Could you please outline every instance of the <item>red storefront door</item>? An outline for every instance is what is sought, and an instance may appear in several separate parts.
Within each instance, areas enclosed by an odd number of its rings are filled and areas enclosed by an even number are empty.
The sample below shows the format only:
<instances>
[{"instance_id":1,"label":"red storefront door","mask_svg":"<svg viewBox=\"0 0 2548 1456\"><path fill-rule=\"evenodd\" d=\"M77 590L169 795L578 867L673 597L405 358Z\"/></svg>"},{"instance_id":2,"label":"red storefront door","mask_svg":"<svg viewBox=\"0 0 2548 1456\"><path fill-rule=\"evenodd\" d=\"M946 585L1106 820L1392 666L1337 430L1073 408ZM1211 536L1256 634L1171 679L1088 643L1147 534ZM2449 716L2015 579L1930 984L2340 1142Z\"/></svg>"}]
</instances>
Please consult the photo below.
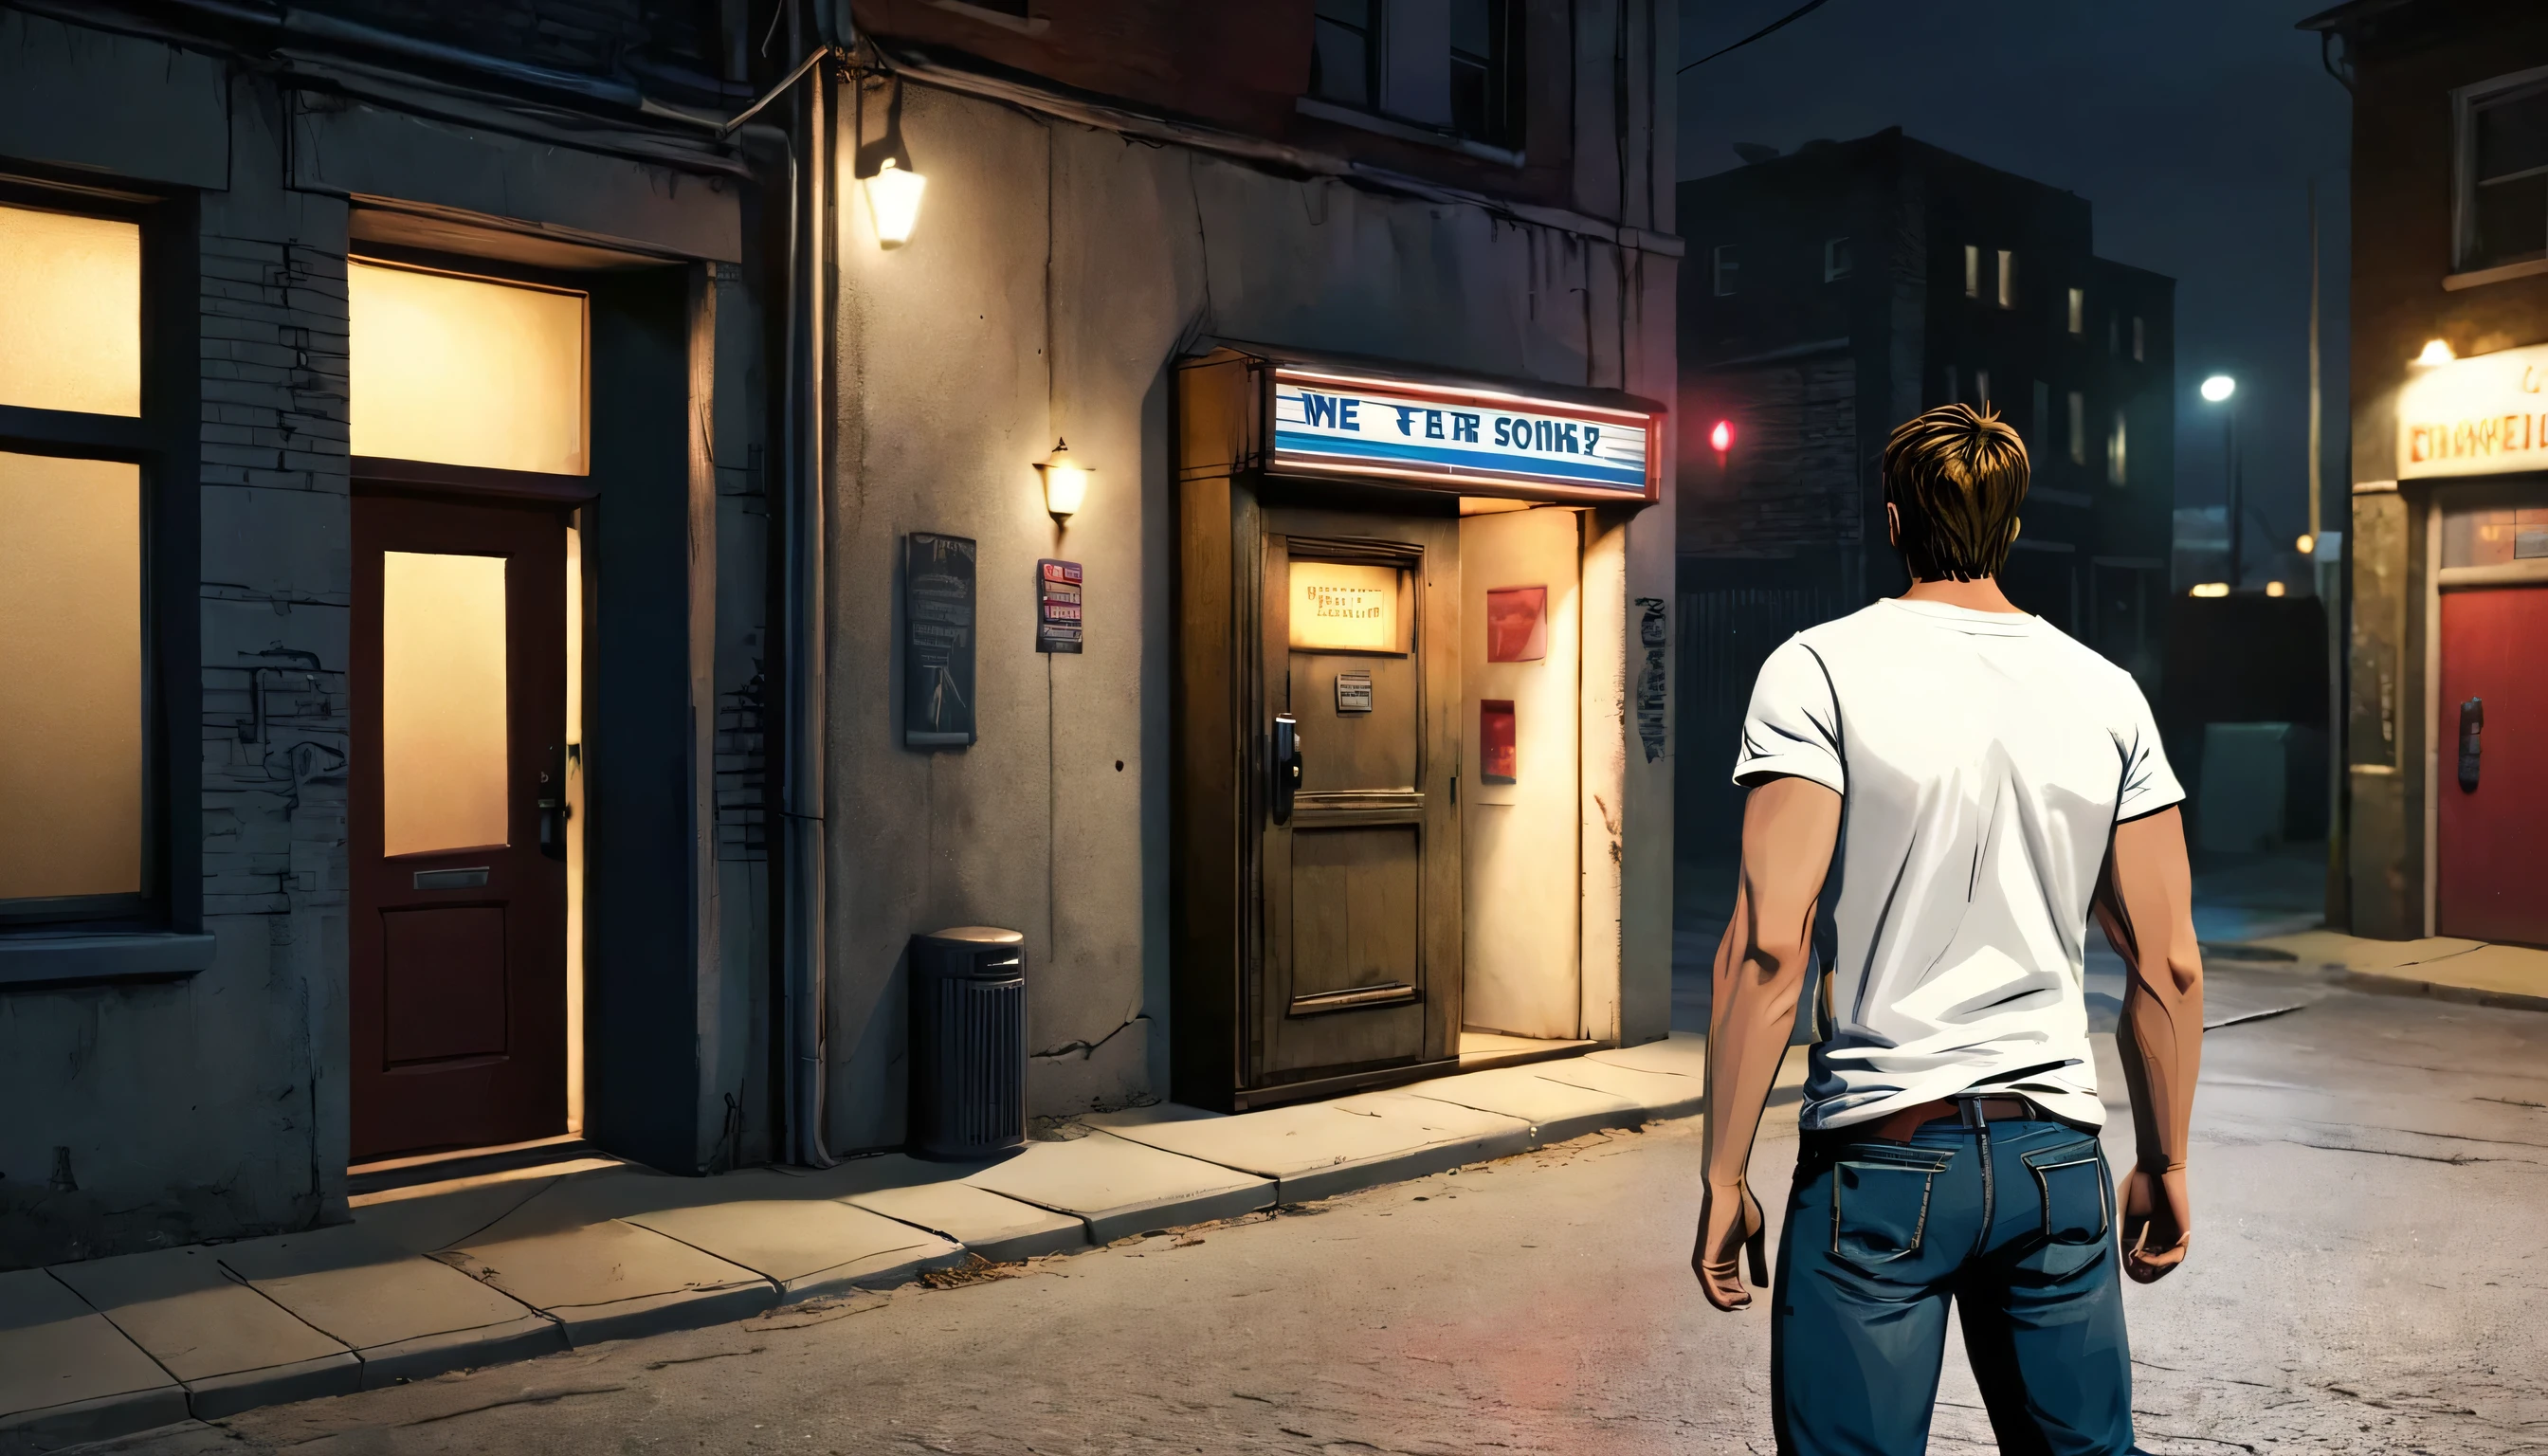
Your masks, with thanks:
<instances>
[{"instance_id":1,"label":"red storefront door","mask_svg":"<svg viewBox=\"0 0 2548 1456\"><path fill-rule=\"evenodd\" d=\"M2440 596L2440 689L2436 730L2439 749L2437 929L2443 936L2548 946L2548 586L2446 592Z\"/></svg>"}]
</instances>

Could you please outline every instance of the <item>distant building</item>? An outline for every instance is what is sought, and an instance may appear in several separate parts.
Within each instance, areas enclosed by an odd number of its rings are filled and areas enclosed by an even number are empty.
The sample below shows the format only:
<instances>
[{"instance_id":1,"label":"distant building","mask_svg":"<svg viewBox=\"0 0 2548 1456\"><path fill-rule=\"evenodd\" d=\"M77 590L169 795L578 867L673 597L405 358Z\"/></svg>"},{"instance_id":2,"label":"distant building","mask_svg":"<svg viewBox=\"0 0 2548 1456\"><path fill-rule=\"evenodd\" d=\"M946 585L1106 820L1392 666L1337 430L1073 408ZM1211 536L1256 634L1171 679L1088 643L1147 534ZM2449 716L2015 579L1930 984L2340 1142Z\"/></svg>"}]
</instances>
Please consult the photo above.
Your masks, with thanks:
<instances>
[{"instance_id":1,"label":"distant building","mask_svg":"<svg viewBox=\"0 0 2548 1456\"><path fill-rule=\"evenodd\" d=\"M1854 141L1819 141L1680 186L1680 217L1691 251L1681 300L1679 588L1683 632L1681 853L1697 859L1730 842L1740 799L1724 781L1752 679L1763 657L1789 633L1902 590L1908 582L1886 538L1878 458L1889 430L1921 410L1950 402L1988 405L2022 431L2034 462L2033 484L2004 585L2016 601L2127 667L2154 692L2172 549L2173 279L2095 256L2088 200L1961 157L1888 130Z\"/></svg>"},{"instance_id":2,"label":"distant building","mask_svg":"<svg viewBox=\"0 0 2548 1456\"><path fill-rule=\"evenodd\" d=\"M2539 826L2548 812L2548 688L2539 670L2548 650L2548 12L2533 0L2355 0L2301 22L2323 37L2330 68L2354 95L2352 190L2350 639L2345 736L2345 910L2354 934L2397 940L2430 935L2548 945Z\"/></svg>"}]
</instances>

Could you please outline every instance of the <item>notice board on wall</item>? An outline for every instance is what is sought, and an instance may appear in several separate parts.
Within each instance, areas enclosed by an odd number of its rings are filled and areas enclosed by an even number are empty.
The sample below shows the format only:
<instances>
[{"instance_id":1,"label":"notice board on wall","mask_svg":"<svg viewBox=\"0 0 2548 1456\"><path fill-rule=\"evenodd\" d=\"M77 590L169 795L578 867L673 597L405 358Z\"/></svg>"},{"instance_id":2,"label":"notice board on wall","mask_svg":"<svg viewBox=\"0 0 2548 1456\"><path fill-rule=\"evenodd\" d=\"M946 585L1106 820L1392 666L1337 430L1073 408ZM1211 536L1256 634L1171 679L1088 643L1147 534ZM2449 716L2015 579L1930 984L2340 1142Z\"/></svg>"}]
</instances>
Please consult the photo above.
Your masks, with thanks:
<instances>
[{"instance_id":1,"label":"notice board on wall","mask_svg":"<svg viewBox=\"0 0 2548 1456\"><path fill-rule=\"evenodd\" d=\"M973 539L915 531L907 536L904 569L904 728L907 747L966 746L976 742L976 544Z\"/></svg>"}]
</instances>

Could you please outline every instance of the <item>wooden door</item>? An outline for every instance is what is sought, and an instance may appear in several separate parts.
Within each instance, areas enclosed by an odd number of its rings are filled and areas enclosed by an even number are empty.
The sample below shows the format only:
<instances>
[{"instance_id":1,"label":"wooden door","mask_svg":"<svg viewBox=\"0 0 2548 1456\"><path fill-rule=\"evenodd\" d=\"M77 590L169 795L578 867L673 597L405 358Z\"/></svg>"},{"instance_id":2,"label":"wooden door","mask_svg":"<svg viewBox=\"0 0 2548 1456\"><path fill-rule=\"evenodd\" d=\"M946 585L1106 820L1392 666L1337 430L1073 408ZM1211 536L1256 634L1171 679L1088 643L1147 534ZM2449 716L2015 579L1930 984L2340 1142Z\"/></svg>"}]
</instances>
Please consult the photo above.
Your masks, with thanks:
<instances>
[{"instance_id":1,"label":"wooden door","mask_svg":"<svg viewBox=\"0 0 2548 1456\"><path fill-rule=\"evenodd\" d=\"M2444 936L2548 946L2548 680L2540 670L2548 658L2548 586L2448 592L2441 594L2440 692L2437 707L2437 931Z\"/></svg>"},{"instance_id":2,"label":"wooden door","mask_svg":"<svg viewBox=\"0 0 2548 1456\"><path fill-rule=\"evenodd\" d=\"M1461 956L1458 712L1457 520L1277 508L1266 513L1259 694L1268 788L1260 797L1262 945L1254 1085L1263 1086L1441 1059L1456 1054Z\"/></svg>"},{"instance_id":3,"label":"wooden door","mask_svg":"<svg viewBox=\"0 0 2548 1456\"><path fill-rule=\"evenodd\" d=\"M352 1154L355 1161L401 1152L526 1140L566 1130L564 741L565 726L565 520L557 509L358 495L354 502L353 735L350 771Z\"/></svg>"}]
</instances>

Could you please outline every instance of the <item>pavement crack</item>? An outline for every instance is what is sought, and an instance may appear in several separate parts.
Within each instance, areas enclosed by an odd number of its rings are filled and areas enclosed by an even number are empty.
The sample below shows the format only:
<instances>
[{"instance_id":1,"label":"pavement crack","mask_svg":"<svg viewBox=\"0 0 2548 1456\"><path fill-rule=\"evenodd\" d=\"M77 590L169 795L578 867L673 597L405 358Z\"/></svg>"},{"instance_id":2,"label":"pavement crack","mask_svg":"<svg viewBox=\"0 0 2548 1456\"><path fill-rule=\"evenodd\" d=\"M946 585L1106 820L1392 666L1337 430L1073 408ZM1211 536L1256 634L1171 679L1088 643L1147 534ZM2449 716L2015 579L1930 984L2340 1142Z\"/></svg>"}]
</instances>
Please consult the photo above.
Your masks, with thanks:
<instances>
[{"instance_id":1,"label":"pavement crack","mask_svg":"<svg viewBox=\"0 0 2548 1456\"><path fill-rule=\"evenodd\" d=\"M649 1371L721 1359L762 1353L765 1346L755 1345L748 1349L726 1349L694 1355L670 1357L648 1362L643 1368Z\"/></svg>"},{"instance_id":2,"label":"pavement crack","mask_svg":"<svg viewBox=\"0 0 2548 1456\"><path fill-rule=\"evenodd\" d=\"M2276 1018L2304 1009L2305 1004L2295 1004L2286 1006L2236 1015L2206 1023L2204 1028L2206 1032Z\"/></svg>"},{"instance_id":3,"label":"pavement crack","mask_svg":"<svg viewBox=\"0 0 2548 1456\"><path fill-rule=\"evenodd\" d=\"M2455 1165L2502 1161L2507 1159L2485 1157L2469 1154L2440 1155L2318 1142L2295 1138L2279 1138L2287 1143L2323 1150L2397 1157Z\"/></svg>"},{"instance_id":4,"label":"pavement crack","mask_svg":"<svg viewBox=\"0 0 2548 1456\"><path fill-rule=\"evenodd\" d=\"M515 1406L547 1406L575 1397L611 1394L627 1390L625 1383L613 1383L546 1390L530 1390L514 1396L487 1402L461 1409L418 1417L400 1423L408 1427L423 1426L493 1410Z\"/></svg>"}]
</instances>

